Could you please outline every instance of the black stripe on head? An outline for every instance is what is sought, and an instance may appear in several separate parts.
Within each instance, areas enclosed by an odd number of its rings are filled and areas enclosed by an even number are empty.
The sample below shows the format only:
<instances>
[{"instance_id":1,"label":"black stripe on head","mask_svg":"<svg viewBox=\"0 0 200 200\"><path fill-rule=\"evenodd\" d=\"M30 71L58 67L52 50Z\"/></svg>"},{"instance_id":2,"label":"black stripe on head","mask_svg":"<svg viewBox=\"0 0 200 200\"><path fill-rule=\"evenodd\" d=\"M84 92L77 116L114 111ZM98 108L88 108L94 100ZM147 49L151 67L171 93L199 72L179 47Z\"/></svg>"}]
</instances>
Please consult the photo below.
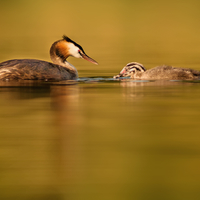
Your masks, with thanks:
<instances>
[{"instance_id":1,"label":"black stripe on head","mask_svg":"<svg viewBox=\"0 0 200 200\"><path fill-rule=\"evenodd\" d=\"M82 47L78 44L65 35L63 35L63 39L67 41L67 42L71 42L72 43L76 46L85 54L85 53Z\"/></svg>"},{"instance_id":2,"label":"black stripe on head","mask_svg":"<svg viewBox=\"0 0 200 200\"><path fill-rule=\"evenodd\" d=\"M129 68L129 69L134 68L136 68L136 70L140 71L144 70L142 71L146 71L145 67L141 64L136 62L132 62L130 63L129 63L125 66Z\"/></svg>"}]
</instances>

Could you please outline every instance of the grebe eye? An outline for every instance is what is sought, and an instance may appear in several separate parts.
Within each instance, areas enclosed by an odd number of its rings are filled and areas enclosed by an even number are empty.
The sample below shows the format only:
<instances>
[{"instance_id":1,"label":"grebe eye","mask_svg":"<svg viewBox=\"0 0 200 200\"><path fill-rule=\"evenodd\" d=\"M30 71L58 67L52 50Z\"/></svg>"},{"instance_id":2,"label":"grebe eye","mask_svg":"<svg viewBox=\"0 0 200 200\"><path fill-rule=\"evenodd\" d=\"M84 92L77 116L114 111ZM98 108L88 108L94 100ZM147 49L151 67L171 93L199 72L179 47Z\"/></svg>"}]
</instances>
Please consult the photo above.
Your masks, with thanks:
<instances>
[{"instance_id":1,"label":"grebe eye","mask_svg":"<svg viewBox=\"0 0 200 200\"><path fill-rule=\"evenodd\" d=\"M82 56L81 50L79 48L78 53Z\"/></svg>"}]
</instances>

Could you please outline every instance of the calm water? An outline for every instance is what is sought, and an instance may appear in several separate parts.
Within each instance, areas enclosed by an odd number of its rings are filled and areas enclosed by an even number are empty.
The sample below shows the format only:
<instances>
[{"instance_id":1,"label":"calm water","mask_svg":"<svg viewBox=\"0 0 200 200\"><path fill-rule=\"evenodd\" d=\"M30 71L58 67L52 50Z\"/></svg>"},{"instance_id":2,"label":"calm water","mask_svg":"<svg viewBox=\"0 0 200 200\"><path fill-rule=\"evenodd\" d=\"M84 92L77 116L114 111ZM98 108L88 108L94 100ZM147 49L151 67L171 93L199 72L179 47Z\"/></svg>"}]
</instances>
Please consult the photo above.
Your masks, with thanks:
<instances>
[{"instance_id":1,"label":"calm water","mask_svg":"<svg viewBox=\"0 0 200 200\"><path fill-rule=\"evenodd\" d=\"M158 81L154 82L125 80L114 81L108 78L99 78L83 79L79 82L42 83L38 82L1 83L0 90L0 156L1 160L0 183L1 199L115 199L198 199L200 195L199 189L200 185L200 144L199 128L200 110L200 82L190 82Z\"/></svg>"},{"instance_id":2,"label":"calm water","mask_svg":"<svg viewBox=\"0 0 200 200\"><path fill-rule=\"evenodd\" d=\"M69 62L76 66L79 72L80 80L76 82L34 82L30 81L8 82L0 82L0 200L6 200L138 200L200 200L200 82L166 81L135 81L128 79L117 81L112 79L127 63L132 61L141 62L147 69L164 64L200 70L200 25L199 0L165 1L154 0L150 1L110 0L105 1L77 0L72 1L60 0L54 1L28 0L0 1L0 18L1 22L0 41L0 61L16 58L34 58L49 61L49 49L51 44L66 34L82 46L87 54L99 62L98 67L80 59L70 58Z\"/></svg>"}]
</instances>

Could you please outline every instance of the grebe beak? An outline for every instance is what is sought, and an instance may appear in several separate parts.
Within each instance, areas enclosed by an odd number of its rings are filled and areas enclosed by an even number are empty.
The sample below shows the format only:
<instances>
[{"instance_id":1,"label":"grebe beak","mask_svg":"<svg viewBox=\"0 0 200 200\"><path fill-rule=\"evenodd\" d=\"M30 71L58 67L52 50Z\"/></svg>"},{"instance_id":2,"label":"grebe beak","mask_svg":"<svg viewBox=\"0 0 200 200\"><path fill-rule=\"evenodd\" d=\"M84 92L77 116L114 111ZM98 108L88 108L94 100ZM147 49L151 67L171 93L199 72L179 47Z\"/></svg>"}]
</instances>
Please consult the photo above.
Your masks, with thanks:
<instances>
[{"instance_id":1,"label":"grebe beak","mask_svg":"<svg viewBox=\"0 0 200 200\"><path fill-rule=\"evenodd\" d=\"M81 51L79 49L79 53L82 57L84 59L94 64L98 65L98 64L95 60L91 58Z\"/></svg>"}]
</instances>

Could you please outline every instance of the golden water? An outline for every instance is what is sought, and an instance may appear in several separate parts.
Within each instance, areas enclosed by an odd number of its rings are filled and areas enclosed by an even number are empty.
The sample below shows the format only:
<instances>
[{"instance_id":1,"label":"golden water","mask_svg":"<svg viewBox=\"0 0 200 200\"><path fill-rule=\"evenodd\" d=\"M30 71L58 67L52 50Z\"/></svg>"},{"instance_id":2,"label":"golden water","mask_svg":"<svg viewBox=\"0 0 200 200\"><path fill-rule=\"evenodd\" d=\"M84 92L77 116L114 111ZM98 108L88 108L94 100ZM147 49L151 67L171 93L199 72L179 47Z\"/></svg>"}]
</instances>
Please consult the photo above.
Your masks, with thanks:
<instances>
[{"instance_id":1,"label":"golden water","mask_svg":"<svg viewBox=\"0 0 200 200\"><path fill-rule=\"evenodd\" d=\"M31 81L17 82L0 82L0 199L10 199L66 200L71 199L75 200L126 199L144 200L151 199L155 200L166 199L194 200L200 198L200 141L199 130L200 108L200 82L166 81L139 81L127 80L115 81L109 78L118 73L125 64L132 61L141 62L148 68L163 64L168 64L183 67L188 67L200 70L200 53L199 1L134 1L75 1L71 2L63 1L0 1L1 30L0 35L0 61L16 58L35 58L49 61L49 48L52 42L61 38L62 34L66 34L78 43L82 45L87 54L99 62L98 67L80 59L71 58L68 60L78 68L80 78L79 82L62 82L44 83Z\"/></svg>"}]
</instances>

